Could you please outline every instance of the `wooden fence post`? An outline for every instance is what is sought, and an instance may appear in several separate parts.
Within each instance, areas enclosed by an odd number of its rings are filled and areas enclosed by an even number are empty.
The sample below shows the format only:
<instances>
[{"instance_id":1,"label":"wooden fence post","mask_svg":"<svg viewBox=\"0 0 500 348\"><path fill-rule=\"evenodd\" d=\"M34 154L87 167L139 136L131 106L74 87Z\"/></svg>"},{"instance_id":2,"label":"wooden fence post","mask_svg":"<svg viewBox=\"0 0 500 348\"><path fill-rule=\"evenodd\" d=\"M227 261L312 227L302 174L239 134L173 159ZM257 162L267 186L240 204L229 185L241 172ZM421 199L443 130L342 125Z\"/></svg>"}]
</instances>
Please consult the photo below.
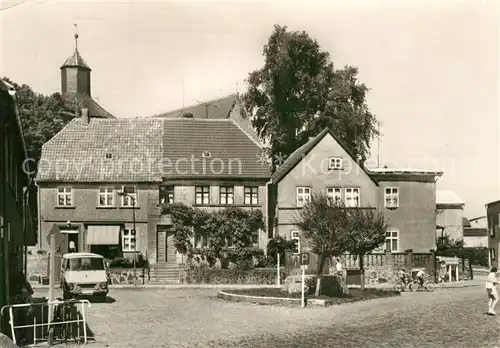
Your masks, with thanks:
<instances>
[{"instance_id":1,"label":"wooden fence post","mask_svg":"<svg viewBox=\"0 0 500 348\"><path fill-rule=\"evenodd\" d=\"M405 265L407 269L412 269L414 267L413 258L413 250L411 249L407 249L406 251L405 249L406 257L406 265Z\"/></svg>"},{"instance_id":2,"label":"wooden fence post","mask_svg":"<svg viewBox=\"0 0 500 348\"><path fill-rule=\"evenodd\" d=\"M430 250L431 254L431 263L432 269L434 273L434 282L437 283L438 281L437 262L436 253L434 249L432 249Z\"/></svg>"},{"instance_id":3,"label":"wooden fence post","mask_svg":"<svg viewBox=\"0 0 500 348\"><path fill-rule=\"evenodd\" d=\"M468 258L468 262L470 275L470 280L473 280L473 273L472 262L470 258Z\"/></svg>"}]
</instances>

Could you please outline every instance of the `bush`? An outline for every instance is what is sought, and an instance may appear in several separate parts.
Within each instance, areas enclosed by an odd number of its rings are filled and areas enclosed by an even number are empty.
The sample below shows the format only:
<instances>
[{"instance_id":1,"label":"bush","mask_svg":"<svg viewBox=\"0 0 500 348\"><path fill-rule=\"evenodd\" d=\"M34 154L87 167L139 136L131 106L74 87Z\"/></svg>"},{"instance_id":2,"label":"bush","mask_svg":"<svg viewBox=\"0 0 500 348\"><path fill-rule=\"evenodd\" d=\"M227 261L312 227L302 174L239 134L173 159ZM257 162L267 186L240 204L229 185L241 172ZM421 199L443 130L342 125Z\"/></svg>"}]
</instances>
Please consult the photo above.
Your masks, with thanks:
<instances>
[{"instance_id":1,"label":"bush","mask_svg":"<svg viewBox=\"0 0 500 348\"><path fill-rule=\"evenodd\" d=\"M220 269L198 268L192 268L185 271L185 282L188 284L244 284L267 285L272 285L276 284L277 270L268 268L264 269L241 270L237 268L233 269ZM285 279L287 275L286 271L282 270L281 275L281 279Z\"/></svg>"},{"instance_id":2,"label":"bush","mask_svg":"<svg viewBox=\"0 0 500 348\"><path fill-rule=\"evenodd\" d=\"M488 248L484 247L478 247L476 248L450 248L445 250L441 250L436 253L437 256L454 257L458 257L464 259L471 259L471 264L475 265L488 266L489 264L488 260L489 256Z\"/></svg>"},{"instance_id":3,"label":"bush","mask_svg":"<svg viewBox=\"0 0 500 348\"><path fill-rule=\"evenodd\" d=\"M323 276L321 280L321 286L320 295L324 296L333 297L338 297L342 295L342 290L340 278L337 276ZM317 280L317 276L306 278L306 284L308 288L308 294L314 294L316 289Z\"/></svg>"},{"instance_id":4,"label":"bush","mask_svg":"<svg viewBox=\"0 0 500 348\"><path fill-rule=\"evenodd\" d=\"M192 266L207 265L212 268L219 266L218 268L229 269L239 269L243 270L252 269L256 267L260 267L265 265L265 258L264 251L258 248L249 247L247 248L225 248L217 252L212 248L198 248L193 250L192 256L189 261Z\"/></svg>"}]
</instances>

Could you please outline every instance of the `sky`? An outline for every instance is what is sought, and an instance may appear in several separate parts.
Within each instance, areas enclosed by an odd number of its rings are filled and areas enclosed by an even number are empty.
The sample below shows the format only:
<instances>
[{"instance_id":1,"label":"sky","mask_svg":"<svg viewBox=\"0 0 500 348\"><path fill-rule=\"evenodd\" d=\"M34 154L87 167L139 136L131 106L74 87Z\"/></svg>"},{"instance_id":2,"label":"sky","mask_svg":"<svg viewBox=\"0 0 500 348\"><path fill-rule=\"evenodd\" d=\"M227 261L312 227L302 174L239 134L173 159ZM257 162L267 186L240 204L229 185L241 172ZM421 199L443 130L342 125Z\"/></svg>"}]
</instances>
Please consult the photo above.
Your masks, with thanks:
<instances>
[{"instance_id":1,"label":"sky","mask_svg":"<svg viewBox=\"0 0 500 348\"><path fill-rule=\"evenodd\" d=\"M263 66L262 50L275 24L286 25L292 30L305 30L329 53L336 67L341 68L347 64L359 67L359 80L369 87L368 106L382 123L380 146L374 141L370 165L375 165L378 151L381 166L439 170L445 172L437 183L437 189L452 189L465 203L464 215L470 218L485 215L485 203L500 199L499 31L498 2L481 0L461 1L383 1L379 0L239 2L180 2L16 0L0 0L0 75L31 86L37 92L48 94L60 91L60 67L74 49L74 23L78 25L79 51L92 69L92 94L104 108L117 117L144 117L234 93L243 91L248 73Z\"/></svg>"}]
</instances>

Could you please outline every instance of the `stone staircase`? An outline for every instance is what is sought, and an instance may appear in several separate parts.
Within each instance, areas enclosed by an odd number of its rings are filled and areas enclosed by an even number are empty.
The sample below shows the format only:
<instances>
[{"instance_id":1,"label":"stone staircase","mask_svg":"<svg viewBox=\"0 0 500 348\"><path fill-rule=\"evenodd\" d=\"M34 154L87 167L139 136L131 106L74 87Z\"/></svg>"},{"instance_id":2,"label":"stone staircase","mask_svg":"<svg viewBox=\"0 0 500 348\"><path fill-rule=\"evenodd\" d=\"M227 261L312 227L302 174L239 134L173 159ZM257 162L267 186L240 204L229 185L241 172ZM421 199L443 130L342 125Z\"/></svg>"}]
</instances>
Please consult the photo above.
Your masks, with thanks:
<instances>
[{"instance_id":1,"label":"stone staircase","mask_svg":"<svg viewBox=\"0 0 500 348\"><path fill-rule=\"evenodd\" d=\"M179 282L180 267L176 264L168 263L156 263L152 268L150 275L150 284L178 284Z\"/></svg>"}]
</instances>

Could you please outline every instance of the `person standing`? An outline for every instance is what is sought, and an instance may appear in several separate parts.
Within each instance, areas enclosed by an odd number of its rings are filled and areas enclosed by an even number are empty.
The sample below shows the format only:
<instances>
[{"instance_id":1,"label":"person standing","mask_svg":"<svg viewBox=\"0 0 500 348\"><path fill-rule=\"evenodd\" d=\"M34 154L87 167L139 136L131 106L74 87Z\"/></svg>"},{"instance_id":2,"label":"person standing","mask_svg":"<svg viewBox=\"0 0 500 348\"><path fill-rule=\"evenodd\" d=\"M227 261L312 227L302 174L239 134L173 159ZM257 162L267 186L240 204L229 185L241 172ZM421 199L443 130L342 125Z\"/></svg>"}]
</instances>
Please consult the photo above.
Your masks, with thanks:
<instances>
[{"instance_id":1,"label":"person standing","mask_svg":"<svg viewBox=\"0 0 500 348\"><path fill-rule=\"evenodd\" d=\"M74 241L70 241L69 244L69 252L72 253L76 252L76 247Z\"/></svg>"},{"instance_id":2,"label":"person standing","mask_svg":"<svg viewBox=\"0 0 500 348\"><path fill-rule=\"evenodd\" d=\"M497 286L498 282L496 278L497 269L496 267L492 267L486 281L486 288L488 296L488 314L491 315L496 315L495 311L495 307L498 301L498 294L496 288L496 284Z\"/></svg>"}]
</instances>

